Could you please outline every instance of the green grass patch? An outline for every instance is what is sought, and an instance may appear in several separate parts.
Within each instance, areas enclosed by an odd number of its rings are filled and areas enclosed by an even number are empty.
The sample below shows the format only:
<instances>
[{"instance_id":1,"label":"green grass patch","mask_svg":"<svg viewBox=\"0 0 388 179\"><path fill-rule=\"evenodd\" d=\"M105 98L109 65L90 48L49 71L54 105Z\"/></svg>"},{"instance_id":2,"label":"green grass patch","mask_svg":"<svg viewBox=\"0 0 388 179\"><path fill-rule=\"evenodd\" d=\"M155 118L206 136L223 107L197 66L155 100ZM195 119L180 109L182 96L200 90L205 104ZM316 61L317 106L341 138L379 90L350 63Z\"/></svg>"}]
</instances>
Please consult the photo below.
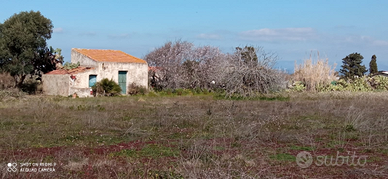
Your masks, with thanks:
<instances>
[{"instance_id":1,"label":"green grass patch","mask_svg":"<svg viewBox=\"0 0 388 179\"><path fill-rule=\"evenodd\" d=\"M278 154L270 155L269 158L273 160L282 161L296 161L296 157L290 154L286 153L280 153Z\"/></svg>"},{"instance_id":2,"label":"green grass patch","mask_svg":"<svg viewBox=\"0 0 388 179\"><path fill-rule=\"evenodd\" d=\"M222 151L225 150L225 147L219 146L214 146L214 148L213 149L218 151Z\"/></svg>"},{"instance_id":3,"label":"green grass patch","mask_svg":"<svg viewBox=\"0 0 388 179\"><path fill-rule=\"evenodd\" d=\"M290 147L291 150L306 151L312 151L316 149L314 147L300 146L299 146L294 145Z\"/></svg>"},{"instance_id":4,"label":"green grass patch","mask_svg":"<svg viewBox=\"0 0 388 179\"><path fill-rule=\"evenodd\" d=\"M381 152L387 156L388 156L388 149L381 149Z\"/></svg>"},{"instance_id":5,"label":"green grass patch","mask_svg":"<svg viewBox=\"0 0 388 179\"><path fill-rule=\"evenodd\" d=\"M221 93L217 93L213 95L215 99L220 100L226 99L229 100L243 100L266 101L288 101L290 100L290 96L276 95L262 95L247 97L238 95L234 95L230 97L229 98L224 95L226 94Z\"/></svg>"},{"instance_id":6,"label":"green grass patch","mask_svg":"<svg viewBox=\"0 0 388 179\"><path fill-rule=\"evenodd\" d=\"M168 147L161 145L154 144L150 144L148 145L147 145L140 150L130 149L125 149L118 152L111 153L110 156L130 157L137 158L144 158L142 157L151 158L170 157L174 157L179 155L180 151L176 149Z\"/></svg>"}]
</instances>

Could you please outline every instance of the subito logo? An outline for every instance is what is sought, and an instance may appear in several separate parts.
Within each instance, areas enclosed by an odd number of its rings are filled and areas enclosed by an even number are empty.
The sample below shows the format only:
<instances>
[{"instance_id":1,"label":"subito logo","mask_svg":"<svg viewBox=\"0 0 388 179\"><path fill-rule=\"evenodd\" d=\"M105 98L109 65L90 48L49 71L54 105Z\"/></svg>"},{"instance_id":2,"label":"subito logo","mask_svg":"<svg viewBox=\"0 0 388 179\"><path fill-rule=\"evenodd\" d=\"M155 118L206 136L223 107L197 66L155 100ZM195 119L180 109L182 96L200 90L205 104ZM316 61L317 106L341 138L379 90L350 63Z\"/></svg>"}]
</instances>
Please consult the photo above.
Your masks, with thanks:
<instances>
[{"instance_id":1,"label":"subito logo","mask_svg":"<svg viewBox=\"0 0 388 179\"><path fill-rule=\"evenodd\" d=\"M312 165L313 160L312 156L309 152L303 151L299 153L298 153L296 157L296 162L299 167L303 168L307 168Z\"/></svg>"}]
</instances>

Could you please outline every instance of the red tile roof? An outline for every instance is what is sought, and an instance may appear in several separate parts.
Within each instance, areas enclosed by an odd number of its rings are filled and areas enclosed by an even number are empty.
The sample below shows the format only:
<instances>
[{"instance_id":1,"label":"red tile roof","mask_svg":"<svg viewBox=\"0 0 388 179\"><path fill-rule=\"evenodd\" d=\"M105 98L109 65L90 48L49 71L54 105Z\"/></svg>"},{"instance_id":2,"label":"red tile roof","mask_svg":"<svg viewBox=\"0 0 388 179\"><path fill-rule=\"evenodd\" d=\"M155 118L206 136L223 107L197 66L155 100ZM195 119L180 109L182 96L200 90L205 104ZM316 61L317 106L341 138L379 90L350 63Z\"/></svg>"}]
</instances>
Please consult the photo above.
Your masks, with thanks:
<instances>
[{"instance_id":1,"label":"red tile roof","mask_svg":"<svg viewBox=\"0 0 388 179\"><path fill-rule=\"evenodd\" d=\"M106 50L86 49L80 49L74 48L71 50L74 50L96 61L101 62L112 62L131 63L145 63L147 62L141 59L130 55L118 50Z\"/></svg>"},{"instance_id":2,"label":"red tile roof","mask_svg":"<svg viewBox=\"0 0 388 179\"><path fill-rule=\"evenodd\" d=\"M83 72L94 68L92 67L80 67L82 66L75 68L70 70L60 69L52 71L51 71L45 74L63 74L61 75L66 74L75 74Z\"/></svg>"}]
</instances>

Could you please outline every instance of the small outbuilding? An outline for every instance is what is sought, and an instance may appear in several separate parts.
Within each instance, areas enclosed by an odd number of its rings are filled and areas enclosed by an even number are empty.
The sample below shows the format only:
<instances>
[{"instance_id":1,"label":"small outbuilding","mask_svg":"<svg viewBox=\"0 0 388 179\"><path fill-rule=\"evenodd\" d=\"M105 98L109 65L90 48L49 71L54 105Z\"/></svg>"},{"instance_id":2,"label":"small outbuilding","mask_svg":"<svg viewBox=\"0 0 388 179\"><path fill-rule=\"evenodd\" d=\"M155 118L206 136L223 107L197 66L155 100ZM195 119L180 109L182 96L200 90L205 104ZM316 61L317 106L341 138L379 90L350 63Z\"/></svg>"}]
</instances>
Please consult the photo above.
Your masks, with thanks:
<instances>
[{"instance_id":1,"label":"small outbuilding","mask_svg":"<svg viewBox=\"0 0 388 179\"><path fill-rule=\"evenodd\" d=\"M388 77L388 71L379 71L377 75L382 75L380 76Z\"/></svg>"},{"instance_id":2,"label":"small outbuilding","mask_svg":"<svg viewBox=\"0 0 388 179\"><path fill-rule=\"evenodd\" d=\"M91 92L91 87L97 82L104 78L112 79L118 83L122 90L122 94L127 94L127 88L132 84L143 87L148 88L148 66L147 62L118 50L107 50L85 49L81 49L73 48L71 52L71 63L80 63L80 66L70 70L62 69L58 69L47 73L42 76L43 88L43 93L49 95L69 96L75 93L80 97L84 97L93 96Z\"/></svg>"}]
</instances>

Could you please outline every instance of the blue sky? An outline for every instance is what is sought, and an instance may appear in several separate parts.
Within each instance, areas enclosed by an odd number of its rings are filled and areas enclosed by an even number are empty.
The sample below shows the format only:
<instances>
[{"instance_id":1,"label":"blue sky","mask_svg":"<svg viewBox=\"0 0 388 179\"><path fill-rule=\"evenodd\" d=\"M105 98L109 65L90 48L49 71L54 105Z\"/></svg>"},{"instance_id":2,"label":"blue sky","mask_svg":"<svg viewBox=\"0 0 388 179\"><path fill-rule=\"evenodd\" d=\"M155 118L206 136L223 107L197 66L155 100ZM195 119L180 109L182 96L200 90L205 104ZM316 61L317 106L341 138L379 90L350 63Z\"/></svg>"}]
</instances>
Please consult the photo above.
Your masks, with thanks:
<instances>
[{"instance_id":1,"label":"blue sky","mask_svg":"<svg viewBox=\"0 0 388 179\"><path fill-rule=\"evenodd\" d=\"M276 66L292 72L295 60L299 62L309 57L311 52L319 51L322 58L328 58L331 64L337 63L337 71L342 64L341 59L351 53L357 52L364 56L364 63L369 69L369 62L373 54L377 55L378 70L388 70L388 37L387 33L388 11L388 1L382 0L321 0L245 0L241 1L231 0L135 0L119 1L96 0L92 1L80 0L75 1L71 0L62 1L21 0L17 1L5 0L0 0L1 7L0 16L0 21L3 22L15 13L23 11L39 11L46 17L52 20L55 30L47 44L56 48L61 48L66 61L70 61L70 48L107 49L117 49L141 58L153 49L161 46L166 42L180 39L191 42L197 45L209 45L218 47L225 53L232 52L235 47L249 45L263 47L265 51L278 53L279 59Z\"/></svg>"}]
</instances>

